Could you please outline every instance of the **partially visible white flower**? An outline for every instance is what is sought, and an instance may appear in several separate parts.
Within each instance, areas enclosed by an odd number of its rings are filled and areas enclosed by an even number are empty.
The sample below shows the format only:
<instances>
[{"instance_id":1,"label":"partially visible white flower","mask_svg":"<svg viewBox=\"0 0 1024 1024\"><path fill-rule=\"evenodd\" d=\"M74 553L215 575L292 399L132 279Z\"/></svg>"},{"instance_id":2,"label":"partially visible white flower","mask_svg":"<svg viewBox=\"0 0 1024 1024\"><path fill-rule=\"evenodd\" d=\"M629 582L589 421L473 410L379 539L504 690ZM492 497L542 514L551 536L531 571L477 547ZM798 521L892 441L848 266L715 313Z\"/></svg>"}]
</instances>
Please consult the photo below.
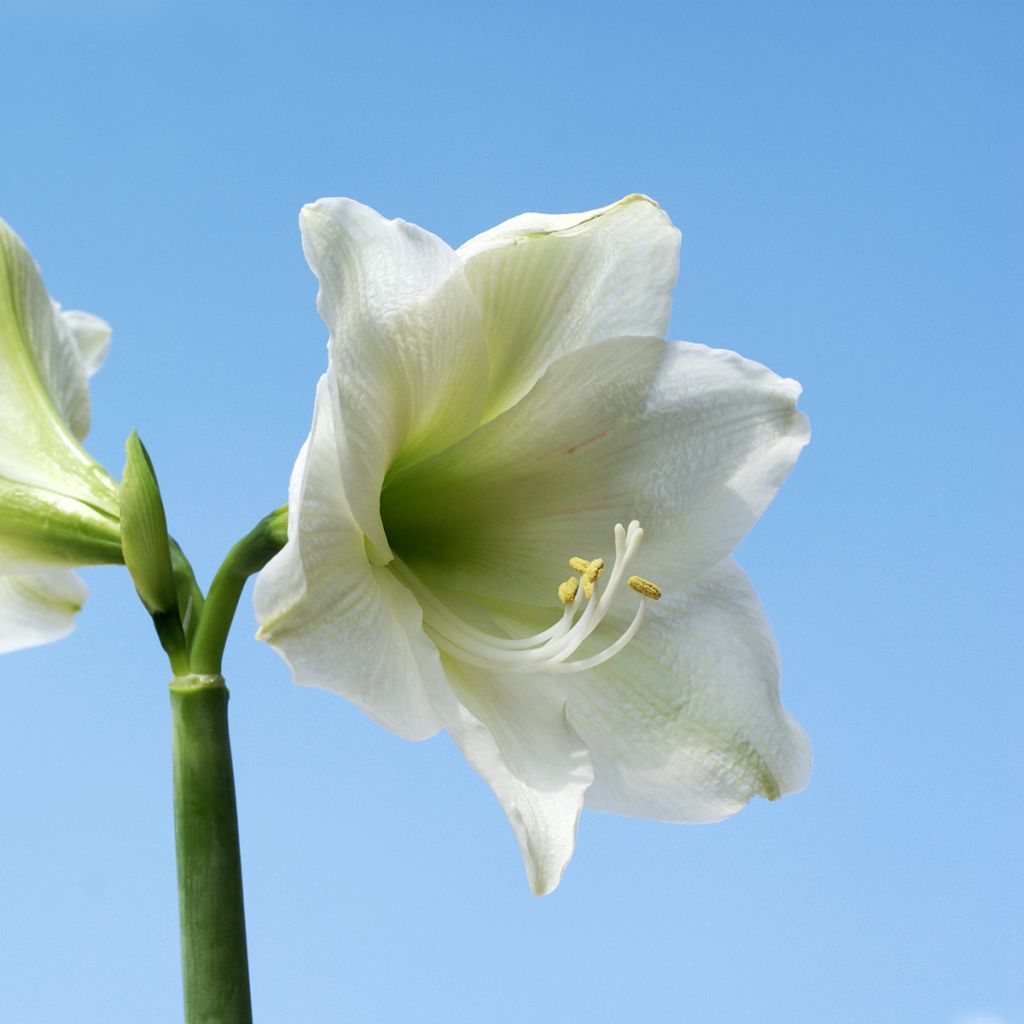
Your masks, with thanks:
<instances>
[{"instance_id":1,"label":"partially visible white flower","mask_svg":"<svg viewBox=\"0 0 1024 1024\"><path fill-rule=\"evenodd\" d=\"M262 635L287 658L297 682L339 691L398 735L421 739L444 727L496 793L517 835L534 892L553 890L572 851L581 807L682 822L707 822L728 816L758 793L771 799L804 786L810 769L810 744L779 704L777 657L771 631L749 582L728 556L777 491L809 436L806 420L795 408L800 386L732 353L665 341L680 235L655 203L635 195L602 210L558 216L525 214L484 233L455 251L430 233L347 200L320 200L300 217L305 253L320 282L319 309L330 331L328 371L319 382L311 431L290 480L289 542L258 579L255 600Z\"/></svg>"},{"instance_id":2,"label":"partially visible white flower","mask_svg":"<svg viewBox=\"0 0 1024 1024\"><path fill-rule=\"evenodd\" d=\"M117 485L80 445L90 426L88 379L105 360L111 330L104 321L83 312L61 310L46 292L38 267L17 235L0 219L0 652L41 644L68 634L85 597L85 586L62 567L120 561Z\"/></svg>"}]
</instances>

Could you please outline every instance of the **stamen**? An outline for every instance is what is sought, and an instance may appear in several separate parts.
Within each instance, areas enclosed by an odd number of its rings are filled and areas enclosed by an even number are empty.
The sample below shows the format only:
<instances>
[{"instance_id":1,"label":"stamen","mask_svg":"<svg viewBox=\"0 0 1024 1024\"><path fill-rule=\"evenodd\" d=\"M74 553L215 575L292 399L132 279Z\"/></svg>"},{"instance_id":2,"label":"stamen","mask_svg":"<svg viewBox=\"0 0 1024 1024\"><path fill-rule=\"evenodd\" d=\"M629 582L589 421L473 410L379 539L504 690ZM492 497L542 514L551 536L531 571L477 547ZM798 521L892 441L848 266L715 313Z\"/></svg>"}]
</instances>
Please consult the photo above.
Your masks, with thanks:
<instances>
[{"instance_id":1,"label":"stamen","mask_svg":"<svg viewBox=\"0 0 1024 1024\"><path fill-rule=\"evenodd\" d=\"M582 580L582 584L584 595L588 599L591 597L595 583L602 574L605 564L603 558L598 557L591 561L583 573Z\"/></svg>"},{"instance_id":2,"label":"stamen","mask_svg":"<svg viewBox=\"0 0 1024 1024\"><path fill-rule=\"evenodd\" d=\"M391 563L391 569L414 593L422 608L424 629L442 651L468 664L501 673L547 672L560 674L584 671L601 664L617 654L636 636L644 617L645 601L641 600L630 625L611 645L595 655L574 661L569 660L602 623L624 582L643 597L657 600L661 592L655 584L638 576L625 577L627 567L639 548L644 534L637 521L632 521L626 529L619 523L615 528L615 557L606 580L603 579L605 563L602 558L587 560L574 555L569 564L581 577L571 577L558 587L558 596L564 607L562 616L553 626L532 636L518 639L496 636L474 627L440 601L407 566L397 559ZM576 601L581 588L586 602Z\"/></svg>"},{"instance_id":3,"label":"stamen","mask_svg":"<svg viewBox=\"0 0 1024 1024\"><path fill-rule=\"evenodd\" d=\"M641 577L633 575L626 581L629 587L644 597L654 600L659 600L661 596L661 589L654 583Z\"/></svg>"}]
</instances>

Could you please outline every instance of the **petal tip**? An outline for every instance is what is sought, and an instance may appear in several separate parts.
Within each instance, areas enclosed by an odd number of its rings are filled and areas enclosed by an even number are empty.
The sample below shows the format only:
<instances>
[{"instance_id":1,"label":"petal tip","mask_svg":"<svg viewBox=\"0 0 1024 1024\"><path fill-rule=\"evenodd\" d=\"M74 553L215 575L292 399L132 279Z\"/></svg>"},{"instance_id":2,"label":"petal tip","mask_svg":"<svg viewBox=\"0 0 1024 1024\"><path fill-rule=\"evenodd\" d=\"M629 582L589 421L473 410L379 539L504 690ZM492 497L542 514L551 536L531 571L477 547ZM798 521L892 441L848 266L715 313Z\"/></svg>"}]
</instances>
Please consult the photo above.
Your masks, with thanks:
<instances>
[{"instance_id":1,"label":"petal tip","mask_svg":"<svg viewBox=\"0 0 1024 1024\"><path fill-rule=\"evenodd\" d=\"M300 228L304 229L337 215L353 207L361 209L369 209L356 201L347 197L323 197L302 205L299 215Z\"/></svg>"},{"instance_id":2,"label":"petal tip","mask_svg":"<svg viewBox=\"0 0 1024 1024\"><path fill-rule=\"evenodd\" d=\"M530 887L531 895L538 897L543 897L552 894L557 888L561 880L561 874L556 878L539 878L530 880Z\"/></svg>"},{"instance_id":3,"label":"petal tip","mask_svg":"<svg viewBox=\"0 0 1024 1024\"><path fill-rule=\"evenodd\" d=\"M656 209L661 210L662 208L658 202L651 197L643 193L632 193L625 196L615 204L613 204L613 208L639 202L648 204Z\"/></svg>"},{"instance_id":4,"label":"petal tip","mask_svg":"<svg viewBox=\"0 0 1024 1024\"><path fill-rule=\"evenodd\" d=\"M804 790L809 783L812 775L814 758L813 749L809 736L800 724L788 715L792 741L792 755L784 772L780 773L780 778L778 783L780 796L795 794Z\"/></svg>"},{"instance_id":5,"label":"petal tip","mask_svg":"<svg viewBox=\"0 0 1024 1024\"><path fill-rule=\"evenodd\" d=\"M559 886L573 852L571 847L563 857L553 858L537 851L523 849L523 858L531 894L537 898L552 894Z\"/></svg>"}]
</instances>

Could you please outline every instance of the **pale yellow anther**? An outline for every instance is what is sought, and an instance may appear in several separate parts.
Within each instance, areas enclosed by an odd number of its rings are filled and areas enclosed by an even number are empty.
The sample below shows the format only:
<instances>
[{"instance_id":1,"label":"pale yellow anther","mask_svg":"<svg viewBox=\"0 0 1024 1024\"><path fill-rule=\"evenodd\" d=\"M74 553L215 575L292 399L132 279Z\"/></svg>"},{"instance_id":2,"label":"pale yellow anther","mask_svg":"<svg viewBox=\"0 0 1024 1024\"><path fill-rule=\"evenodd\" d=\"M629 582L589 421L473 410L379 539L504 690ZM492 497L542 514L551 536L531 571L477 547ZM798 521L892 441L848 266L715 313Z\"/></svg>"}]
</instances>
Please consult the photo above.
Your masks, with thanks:
<instances>
[{"instance_id":1,"label":"pale yellow anther","mask_svg":"<svg viewBox=\"0 0 1024 1024\"><path fill-rule=\"evenodd\" d=\"M602 574L604 567L604 560L599 557L594 559L589 563L582 576L582 586L584 595L588 600L592 596L595 583Z\"/></svg>"},{"instance_id":2,"label":"pale yellow anther","mask_svg":"<svg viewBox=\"0 0 1024 1024\"><path fill-rule=\"evenodd\" d=\"M558 594L559 598L564 605L569 605L574 602L579 586L578 578L574 576L563 582L558 588Z\"/></svg>"},{"instance_id":3,"label":"pale yellow anther","mask_svg":"<svg viewBox=\"0 0 1024 1024\"><path fill-rule=\"evenodd\" d=\"M660 599L661 595L661 589L654 583L641 577L633 575L627 581L629 587L644 597L654 600Z\"/></svg>"},{"instance_id":4,"label":"pale yellow anther","mask_svg":"<svg viewBox=\"0 0 1024 1024\"><path fill-rule=\"evenodd\" d=\"M582 573L586 572L590 564L589 560L576 556L569 559L569 565L575 572Z\"/></svg>"}]
</instances>

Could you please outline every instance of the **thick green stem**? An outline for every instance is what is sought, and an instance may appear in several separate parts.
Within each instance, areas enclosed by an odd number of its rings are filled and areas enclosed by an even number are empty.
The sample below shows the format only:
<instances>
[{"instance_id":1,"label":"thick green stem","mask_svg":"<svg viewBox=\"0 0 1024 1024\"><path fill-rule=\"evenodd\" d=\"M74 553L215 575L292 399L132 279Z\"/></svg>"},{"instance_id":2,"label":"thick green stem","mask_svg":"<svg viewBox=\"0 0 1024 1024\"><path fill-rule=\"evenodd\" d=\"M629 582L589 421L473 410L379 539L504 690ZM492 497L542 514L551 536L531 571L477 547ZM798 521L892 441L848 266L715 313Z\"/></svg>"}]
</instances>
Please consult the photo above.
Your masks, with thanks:
<instances>
[{"instance_id":1,"label":"thick green stem","mask_svg":"<svg viewBox=\"0 0 1024 1024\"><path fill-rule=\"evenodd\" d=\"M220 675L188 675L174 678L170 686L173 727L174 800L185 1015L186 1024L252 1024L249 985L238 827L227 717L228 691Z\"/></svg>"},{"instance_id":2,"label":"thick green stem","mask_svg":"<svg viewBox=\"0 0 1024 1024\"><path fill-rule=\"evenodd\" d=\"M148 605L159 605L153 621L170 658L175 677L170 686L173 728L174 799L185 1017L186 1024L252 1024L236 802L227 718L228 692L220 673L225 643L246 579L262 568L287 540L287 508L272 513L232 548L215 577L205 602L185 557L164 532L163 543L169 550L169 559L160 578L159 601L151 598ZM148 562L143 558L139 574L150 583Z\"/></svg>"}]
</instances>

